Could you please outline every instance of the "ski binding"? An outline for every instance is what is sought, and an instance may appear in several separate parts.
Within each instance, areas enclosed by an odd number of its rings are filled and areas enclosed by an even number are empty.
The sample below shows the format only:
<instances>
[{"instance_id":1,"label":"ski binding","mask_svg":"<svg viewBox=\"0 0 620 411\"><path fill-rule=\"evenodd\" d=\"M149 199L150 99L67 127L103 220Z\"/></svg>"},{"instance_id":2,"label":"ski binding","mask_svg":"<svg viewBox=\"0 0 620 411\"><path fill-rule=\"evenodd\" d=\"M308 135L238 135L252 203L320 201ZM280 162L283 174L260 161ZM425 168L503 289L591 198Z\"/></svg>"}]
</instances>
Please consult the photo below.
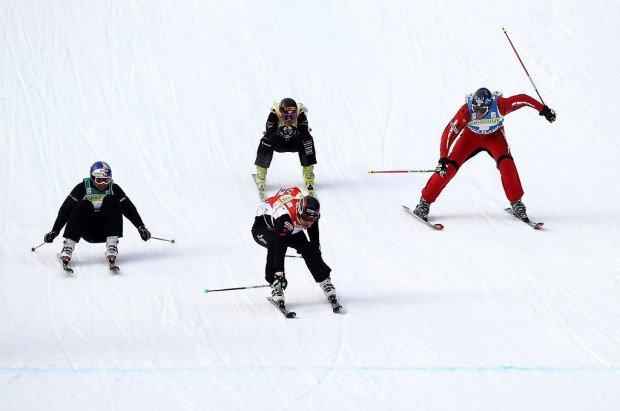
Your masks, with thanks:
<instances>
[{"instance_id":1,"label":"ski binding","mask_svg":"<svg viewBox=\"0 0 620 411\"><path fill-rule=\"evenodd\" d=\"M109 268L111 271L118 272L120 269L120 267L116 265L115 260L108 260L109 264Z\"/></svg>"},{"instance_id":2,"label":"ski binding","mask_svg":"<svg viewBox=\"0 0 620 411\"><path fill-rule=\"evenodd\" d=\"M287 310L285 307L284 303L280 304L279 304L272 298L267 296L267 300L273 305L287 318L294 318L296 317L296 313L292 311Z\"/></svg>"},{"instance_id":3,"label":"ski binding","mask_svg":"<svg viewBox=\"0 0 620 411\"><path fill-rule=\"evenodd\" d=\"M333 312L336 313L344 313L343 308L339 303L336 297L334 295L332 299L331 296L328 300L330 303L332 307Z\"/></svg>"},{"instance_id":4,"label":"ski binding","mask_svg":"<svg viewBox=\"0 0 620 411\"><path fill-rule=\"evenodd\" d=\"M425 220L424 220L415 214L412 209L404 205L403 204L403 209L409 214L416 218L418 220L430 227L436 230L443 230L444 228L443 224L437 223L432 223Z\"/></svg>"},{"instance_id":5,"label":"ski binding","mask_svg":"<svg viewBox=\"0 0 620 411\"><path fill-rule=\"evenodd\" d=\"M541 229L544 224L543 222L539 222L527 221L523 220L518 217L514 215L511 208L505 208L504 210L510 214L515 218L527 224L531 227L537 230Z\"/></svg>"}]
</instances>

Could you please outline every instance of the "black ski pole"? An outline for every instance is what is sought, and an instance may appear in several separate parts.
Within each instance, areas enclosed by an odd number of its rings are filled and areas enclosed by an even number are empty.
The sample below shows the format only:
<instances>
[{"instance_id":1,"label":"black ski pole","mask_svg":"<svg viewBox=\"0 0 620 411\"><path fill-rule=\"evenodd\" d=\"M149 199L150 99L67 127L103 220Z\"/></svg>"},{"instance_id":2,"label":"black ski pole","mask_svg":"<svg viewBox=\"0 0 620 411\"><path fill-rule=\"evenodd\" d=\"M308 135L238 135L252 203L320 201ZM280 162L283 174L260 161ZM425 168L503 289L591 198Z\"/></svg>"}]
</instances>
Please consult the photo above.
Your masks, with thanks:
<instances>
[{"instance_id":1,"label":"black ski pole","mask_svg":"<svg viewBox=\"0 0 620 411\"><path fill-rule=\"evenodd\" d=\"M175 243L175 240L173 239L166 239L153 236L149 237L152 239L163 241L164 241L172 243Z\"/></svg>"},{"instance_id":2,"label":"black ski pole","mask_svg":"<svg viewBox=\"0 0 620 411\"><path fill-rule=\"evenodd\" d=\"M203 293L207 294L210 292L228 291L235 290L239 290L250 289L259 288L270 287L270 285L266 284L261 285L250 286L240 287L227 288L219 289L205 289Z\"/></svg>"},{"instance_id":3,"label":"black ski pole","mask_svg":"<svg viewBox=\"0 0 620 411\"><path fill-rule=\"evenodd\" d=\"M44 242L39 245L35 247L32 247L31 250L32 251L34 252L35 250L45 244L45 242Z\"/></svg>"}]
</instances>

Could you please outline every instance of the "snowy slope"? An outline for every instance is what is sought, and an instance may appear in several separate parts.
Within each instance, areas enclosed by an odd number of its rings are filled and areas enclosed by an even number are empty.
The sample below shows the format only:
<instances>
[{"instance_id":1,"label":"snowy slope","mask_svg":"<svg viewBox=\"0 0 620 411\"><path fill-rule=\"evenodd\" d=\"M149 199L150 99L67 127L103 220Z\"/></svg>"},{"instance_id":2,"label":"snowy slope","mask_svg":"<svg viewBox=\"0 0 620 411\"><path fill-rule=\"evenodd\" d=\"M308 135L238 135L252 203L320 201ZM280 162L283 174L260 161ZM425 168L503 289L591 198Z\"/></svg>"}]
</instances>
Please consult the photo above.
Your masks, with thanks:
<instances>
[{"instance_id":1,"label":"snowy slope","mask_svg":"<svg viewBox=\"0 0 620 411\"><path fill-rule=\"evenodd\" d=\"M617 72L620 6L615 2L498 2L480 5L463 2L260 1L124 1L98 2L6 0L0 4L0 409L325 409L615 409L620 401L620 322L618 266L620 207L616 96L620 90ZM288 95L306 104L318 151L317 188L322 204L321 247L347 314L334 316L301 260L287 260L287 300L299 319L286 320L265 302L266 289L205 294L203 289L263 284L264 252L249 235L258 197L250 180L255 152L271 103ZM368 169L435 167L441 130L471 92L483 85L506 94L535 93L500 28L506 27L546 103L559 114L552 125L526 107L506 118L506 131L526 192L524 199L531 217L545 221L545 230L535 231L501 211L507 205L493 161L483 153L466 164L432 208L430 216L446 225L444 232L431 231L401 211L401 204L414 205L428 175L369 175ZM55 261L62 239L31 252L51 226L62 201L95 160L106 160L155 237L174 238L177 243L143 242L127 220L119 249L120 276L108 273L101 246L80 242L74 255L76 277L66 278ZM295 154L276 154L268 176L269 190L303 183Z\"/></svg>"}]
</instances>

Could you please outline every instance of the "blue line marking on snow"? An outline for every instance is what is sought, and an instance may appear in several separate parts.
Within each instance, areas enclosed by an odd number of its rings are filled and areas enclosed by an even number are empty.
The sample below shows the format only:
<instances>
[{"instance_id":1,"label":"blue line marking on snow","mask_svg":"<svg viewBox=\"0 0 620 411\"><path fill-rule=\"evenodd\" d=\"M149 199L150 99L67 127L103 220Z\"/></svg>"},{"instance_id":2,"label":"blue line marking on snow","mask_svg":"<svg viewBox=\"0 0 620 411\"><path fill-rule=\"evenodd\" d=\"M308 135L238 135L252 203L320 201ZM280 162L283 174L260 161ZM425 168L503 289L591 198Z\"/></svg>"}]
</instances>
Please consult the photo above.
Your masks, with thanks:
<instances>
[{"instance_id":1,"label":"blue line marking on snow","mask_svg":"<svg viewBox=\"0 0 620 411\"><path fill-rule=\"evenodd\" d=\"M84 374L107 373L156 373L179 372L196 372L200 373L229 371L238 372L310 372L314 371L351 372L391 372L414 373L560 373L564 374L577 373L620 373L620 366L525 366L499 365L497 366L406 366L398 367L364 366L234 366L176 367L149 368L131 367L75 367L53 366L40 367L32 366L0 366L0 374Z\"/></svg>"}]
</instances>

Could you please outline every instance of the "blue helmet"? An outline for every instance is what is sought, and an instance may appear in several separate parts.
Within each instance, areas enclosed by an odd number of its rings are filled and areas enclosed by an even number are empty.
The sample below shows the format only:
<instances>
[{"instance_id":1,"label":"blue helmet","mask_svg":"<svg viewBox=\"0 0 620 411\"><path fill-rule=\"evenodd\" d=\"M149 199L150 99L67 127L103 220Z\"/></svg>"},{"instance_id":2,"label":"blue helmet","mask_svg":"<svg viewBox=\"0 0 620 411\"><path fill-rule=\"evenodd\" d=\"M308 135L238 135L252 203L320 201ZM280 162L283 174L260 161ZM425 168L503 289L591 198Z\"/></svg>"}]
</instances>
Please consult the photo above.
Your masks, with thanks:
<instances>
[{"instance_id":1,"label":"blue helmet","mask_svg":"<svg viewBox=\"0 0 620 411\"><path fill-rule=\"evenodd\" d=\"M92 183L97 178L103 178L112 179L112 171L109 165L105 162L101 161L96 161L98 162L93 163L90 169L90 177Z\"/></svg>"}]
</instances>

